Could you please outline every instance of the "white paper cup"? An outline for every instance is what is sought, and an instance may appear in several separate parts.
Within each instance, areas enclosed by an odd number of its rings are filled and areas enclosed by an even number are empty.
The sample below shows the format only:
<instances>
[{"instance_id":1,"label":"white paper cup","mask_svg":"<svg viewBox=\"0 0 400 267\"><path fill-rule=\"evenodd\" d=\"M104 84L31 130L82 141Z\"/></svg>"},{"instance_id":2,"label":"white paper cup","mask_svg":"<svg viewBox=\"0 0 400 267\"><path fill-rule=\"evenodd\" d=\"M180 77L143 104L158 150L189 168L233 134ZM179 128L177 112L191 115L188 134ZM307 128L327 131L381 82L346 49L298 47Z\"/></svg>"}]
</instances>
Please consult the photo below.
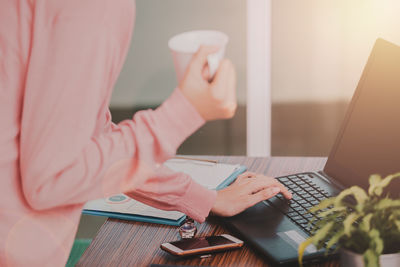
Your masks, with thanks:
<instances>
[{"instance_id":1,"label":"white paper cup","mask_svg":"<svg viewBox=\"0 0 400 267\"><path fill-rule=\"evenodd\" d=\"M169 40L168 45L172 53L173 60L176 72L177 79L178 83L181 81L185 73L189 63L192 57L197 51L201 45L207 45L220 47L219 51L213 54L209 55L207 59L211 78L214 76L221 60L224 57L225 49L229 39L225 33L217 31L211 30L200 30L196 31L192 31L186 32L176 35Z\"/></svg>"}]
</instances>

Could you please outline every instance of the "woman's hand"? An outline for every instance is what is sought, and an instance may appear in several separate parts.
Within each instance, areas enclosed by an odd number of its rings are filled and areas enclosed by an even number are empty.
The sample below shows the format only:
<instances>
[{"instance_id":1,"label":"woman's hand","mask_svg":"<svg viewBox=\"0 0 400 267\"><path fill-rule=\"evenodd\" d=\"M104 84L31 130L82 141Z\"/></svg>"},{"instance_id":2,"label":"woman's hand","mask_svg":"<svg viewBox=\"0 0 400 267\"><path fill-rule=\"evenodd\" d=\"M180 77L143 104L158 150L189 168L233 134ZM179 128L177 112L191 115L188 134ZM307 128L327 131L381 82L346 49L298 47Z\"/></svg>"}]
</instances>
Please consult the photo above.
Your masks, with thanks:
<instances>
[{"instance_id":1,"label":"woman's hand","mask_svg":"<svg viewBox=\"0 0 400 267\"><path fill-rule=\"evenodd\" d=\"M184 77L178 86L183 94L196 109L203 118L207 121L219 119L227 119L233 117L237 107L236 96L236 74L233 65L229 60L225 59L222 60L213 80L209 82L210 78L207 63L207 56L218 51L218 47L206 46L201 46L197 53L193 57L187 69Z\"/></svg>"},{"instance_id":2,"label":"woman's hand","mask_svg":"<svg viewBox=\"0 0 400 267\"><path fill-rule=\"evenodd\" d=\"M212 213L219 216L232 216L237 214L261 201L268 199L279 193L283 194L286 199L291 199L292 195L283 185L273 178L262 175L249 172L246 172L239 176L234 183L229 186L228 187L217 192L216 202L211 210Z\"/></svg>"}]
</instances>

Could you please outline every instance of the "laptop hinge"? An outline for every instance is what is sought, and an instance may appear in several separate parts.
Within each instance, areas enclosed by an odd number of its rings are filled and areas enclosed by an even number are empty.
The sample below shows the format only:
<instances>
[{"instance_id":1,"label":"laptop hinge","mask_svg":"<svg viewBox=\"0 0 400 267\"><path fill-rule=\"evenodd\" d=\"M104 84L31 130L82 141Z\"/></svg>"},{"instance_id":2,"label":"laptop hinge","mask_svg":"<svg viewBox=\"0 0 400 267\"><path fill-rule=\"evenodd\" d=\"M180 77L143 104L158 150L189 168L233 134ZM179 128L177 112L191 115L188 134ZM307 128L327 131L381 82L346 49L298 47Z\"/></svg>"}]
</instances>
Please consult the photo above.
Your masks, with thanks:
<instances>
[{"instance_id":1,"label":"laptop hinge","mask_svg":"<svg viewBox=\"0 0 400 267\"><path fill-rule=\"evenodd\" d=\"M319 171L317 172L321 177L322 178L328 182L336 186L341 189L343 189L347 187L342 184L338 182L337 181L337 180L333 178L328 175L323 171Z\"/></svg>"}]
</instances>

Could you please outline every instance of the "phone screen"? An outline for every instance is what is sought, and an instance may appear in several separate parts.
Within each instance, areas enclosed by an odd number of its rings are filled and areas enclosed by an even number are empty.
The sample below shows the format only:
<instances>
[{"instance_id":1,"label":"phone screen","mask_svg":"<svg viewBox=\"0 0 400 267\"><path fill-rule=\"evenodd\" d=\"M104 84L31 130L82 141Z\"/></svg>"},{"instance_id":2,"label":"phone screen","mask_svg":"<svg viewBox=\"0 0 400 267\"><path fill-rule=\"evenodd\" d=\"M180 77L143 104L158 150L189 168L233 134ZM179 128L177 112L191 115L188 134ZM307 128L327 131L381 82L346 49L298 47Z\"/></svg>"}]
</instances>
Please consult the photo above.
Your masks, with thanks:
<instances>
[{"instance_id":1,"label":"phone screen","mask_svg":"<svg viewBox=\"0 0 400 267\"><path fill-rule=\"evenodd\" d=\"M213 246L223 245L230 244L234 243L234 242L222 236L210 236L208 237L203 237L184 240L179 241L171 242L171 244L183 250L190 250L208 247Z\"/></svg>"}]
</instances>

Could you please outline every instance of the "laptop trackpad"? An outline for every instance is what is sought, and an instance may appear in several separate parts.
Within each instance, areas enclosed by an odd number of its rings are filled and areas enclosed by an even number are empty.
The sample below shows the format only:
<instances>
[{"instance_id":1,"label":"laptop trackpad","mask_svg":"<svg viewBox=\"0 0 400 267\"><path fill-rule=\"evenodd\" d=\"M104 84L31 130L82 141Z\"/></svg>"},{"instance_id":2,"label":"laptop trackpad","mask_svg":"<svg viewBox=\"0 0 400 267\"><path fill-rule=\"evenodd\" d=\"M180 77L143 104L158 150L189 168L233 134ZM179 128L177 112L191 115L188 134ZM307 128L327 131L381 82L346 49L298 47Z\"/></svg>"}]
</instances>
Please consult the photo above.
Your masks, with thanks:
<instances>
[{"instance_id":1,"label":"laptop trackpad","mask_svg":"<svg viewBox=\"0 0 400 267\"><path fill-rule=\"evenodd\" d=\"M224 220L234 231L239 233L242 238L265 254L276 262L282 263L293 262L297 261L297 246L307 238L307 234L305 233L278 210L265 203L261 202L239 214L229 218L225 218ZM310 246L305 253L304 255L316 253L316 249Z\"/></svg>"}]
</instances>

